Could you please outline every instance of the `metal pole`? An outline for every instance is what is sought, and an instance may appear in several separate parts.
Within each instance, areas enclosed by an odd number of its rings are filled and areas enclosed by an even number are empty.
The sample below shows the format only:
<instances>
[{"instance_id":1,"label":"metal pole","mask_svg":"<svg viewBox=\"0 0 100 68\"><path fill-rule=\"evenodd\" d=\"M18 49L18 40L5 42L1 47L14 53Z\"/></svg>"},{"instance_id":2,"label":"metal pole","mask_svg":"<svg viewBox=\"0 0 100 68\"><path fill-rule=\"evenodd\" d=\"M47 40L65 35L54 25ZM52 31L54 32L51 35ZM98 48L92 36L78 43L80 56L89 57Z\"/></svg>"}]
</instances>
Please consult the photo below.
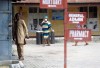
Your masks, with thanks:
<instances>
[{"instance_id":1,"label":"metal pole","mask_svg":"<svg viewBox=\"0 0 100 68\"><path fill-rule=\"evenodd\" d=\"M64 14L64 68L67 68L67 39L66 35L68 34L66 34L67 26L66 28L67 24L67 11L68 7L67 0L64 0L64 9L65 7Z\"/></svg>"}]
</instances>

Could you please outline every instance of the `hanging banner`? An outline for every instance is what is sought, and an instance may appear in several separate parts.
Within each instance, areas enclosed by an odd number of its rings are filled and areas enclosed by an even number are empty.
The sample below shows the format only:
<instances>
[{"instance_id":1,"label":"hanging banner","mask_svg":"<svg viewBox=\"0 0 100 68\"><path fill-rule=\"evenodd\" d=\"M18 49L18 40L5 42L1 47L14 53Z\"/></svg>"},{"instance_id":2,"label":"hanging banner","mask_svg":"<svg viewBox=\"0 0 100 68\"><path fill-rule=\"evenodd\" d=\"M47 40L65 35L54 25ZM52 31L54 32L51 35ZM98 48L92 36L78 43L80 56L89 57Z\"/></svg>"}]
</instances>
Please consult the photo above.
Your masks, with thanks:
<instances>
[{"instance_id":1,"label":"hanging banner","mask_svg":"<svg viewBox=\"0 0 100 68\"><path fill-rule=\"evenodd\" d=\"M84 12L69 12L68 15L68 23L71 24L81 24L81 25L86 23L86 13Z\"/></svg>"},{"instance_id":2,"label":"hanging banner","mask_svg":"<svg viewBox=\"0 0 100 68\"><path fill-rule=\"evenodd\" d=\"M73 41L91 41L91 30L89 29L68 29L67 32L67 39Z\"/></svg>"},{"instance_id":3,"label":"hanging banner","mask_svg":"<svg viewBox=\"0 0 100 68\"><path fill-rule=\"evenodd\" d=\"M64 7L64 0L40 0L40 8L50 8L63 9Z\"/></svg>"}]
</instances>

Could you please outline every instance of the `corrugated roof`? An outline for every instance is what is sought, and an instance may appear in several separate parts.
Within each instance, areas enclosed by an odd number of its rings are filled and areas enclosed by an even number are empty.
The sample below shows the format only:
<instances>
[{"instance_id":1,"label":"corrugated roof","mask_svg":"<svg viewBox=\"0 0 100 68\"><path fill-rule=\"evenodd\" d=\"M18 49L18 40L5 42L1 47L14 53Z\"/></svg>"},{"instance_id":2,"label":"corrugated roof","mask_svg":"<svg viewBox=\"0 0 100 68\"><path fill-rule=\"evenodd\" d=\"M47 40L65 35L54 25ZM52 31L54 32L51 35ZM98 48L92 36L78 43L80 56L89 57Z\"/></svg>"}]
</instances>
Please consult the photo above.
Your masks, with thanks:
<instances>
[{"instance_id":1,"label":"corrugated roof","mask_svg":"<svg viewBox=\"0 0 100 68\"><path fill-rule=\"evenodd\" d=\"M100 0L68 0L68 3L93 3L96 2L94 3L98 2L96 3L100 2ZM40 3L40 0L21 0L20 4L21 3Z\"/></svg>"},{"instance_id":2,"label":"corrugated roof","mask_svg":"<svg viewBox=\"0 0 100 68\"><path fill-rule=\"evenodd\" d=\"M16 2L23 3L40 3L40 0L20 0L22 1L18 1Z\"/></svg>"},{"instance_id":3,"label":"corrugated roof","mask_svg":"<svg viewBox=\"0 0 100 68\"><path fill-rule=\"evenodd\" d=\"M100 2L100 0L68 0L68 3L95 3L93 2L97 3L95 2Z\"/></svg>"}]
</instances>

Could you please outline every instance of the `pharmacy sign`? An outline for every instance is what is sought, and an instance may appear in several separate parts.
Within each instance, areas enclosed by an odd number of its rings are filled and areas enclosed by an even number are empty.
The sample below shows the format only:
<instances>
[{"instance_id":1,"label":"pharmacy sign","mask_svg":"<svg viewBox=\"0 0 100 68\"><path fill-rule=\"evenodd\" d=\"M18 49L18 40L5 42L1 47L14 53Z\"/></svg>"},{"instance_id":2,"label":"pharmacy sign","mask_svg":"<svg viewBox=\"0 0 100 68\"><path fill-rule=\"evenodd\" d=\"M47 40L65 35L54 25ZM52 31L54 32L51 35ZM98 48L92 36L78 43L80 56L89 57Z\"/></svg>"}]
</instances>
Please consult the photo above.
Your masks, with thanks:
<instances>
[{"instance_id":1,"label":"pharmacy sign","mask_svg":"<svg viewBox=\"0 0 100 68\"><path fill-rule=\"evenodd\" d=\"M50 8L63 9L64 7L64 0L40 0L40 8Z\"/></svg>"},{"instance_id":2,"label":"pharmacy sign","mask_svg":"<svg viewBox=\"0 0 100 68\"><path fill-rule=\"evenodd\" d=\"M89 29L68 29L67 32L67 39L73 41L91 41L91 30Z\"/></svg>"}]
</instances>

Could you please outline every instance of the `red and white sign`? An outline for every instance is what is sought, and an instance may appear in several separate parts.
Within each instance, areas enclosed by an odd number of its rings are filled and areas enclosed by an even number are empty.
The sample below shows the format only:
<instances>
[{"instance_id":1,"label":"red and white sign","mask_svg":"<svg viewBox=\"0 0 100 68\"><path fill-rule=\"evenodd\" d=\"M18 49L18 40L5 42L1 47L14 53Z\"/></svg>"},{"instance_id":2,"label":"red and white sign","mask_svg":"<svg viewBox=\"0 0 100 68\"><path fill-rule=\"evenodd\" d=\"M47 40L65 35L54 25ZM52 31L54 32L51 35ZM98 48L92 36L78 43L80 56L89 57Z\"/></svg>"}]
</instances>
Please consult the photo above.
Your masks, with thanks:
<instances>
[{"instance_id":1,"label":"red and white sign","mask_svg":"<svg viewBox=\"0 0 100 68\"><path fill-rule=\"evenodd\" d=\"M67 32L67 39L71 40L72 41L91 41L91 30L87 29L68 29Z\"/></svg>"},{"instance_id":2,"label":"red and white sign","mask_svg":"<svg viewBox=\"0 0 100 68\"><path fill-rule=\"evenodd\" d=\"M64 7L64 0L40 0L40 8L50 8L63 9Z\"/></svg>"},{"instance_id":3,"label":"red and white sign","mask_svg":"<svg viewBox=\"0 0 100 68\"><path fill-rule=\"evenodd\" d=\"M81 25L86 23L86 13L84 12L69 12L68 15L68 23L73 24L81 24Z\"/></svg>"}]
</instances>

